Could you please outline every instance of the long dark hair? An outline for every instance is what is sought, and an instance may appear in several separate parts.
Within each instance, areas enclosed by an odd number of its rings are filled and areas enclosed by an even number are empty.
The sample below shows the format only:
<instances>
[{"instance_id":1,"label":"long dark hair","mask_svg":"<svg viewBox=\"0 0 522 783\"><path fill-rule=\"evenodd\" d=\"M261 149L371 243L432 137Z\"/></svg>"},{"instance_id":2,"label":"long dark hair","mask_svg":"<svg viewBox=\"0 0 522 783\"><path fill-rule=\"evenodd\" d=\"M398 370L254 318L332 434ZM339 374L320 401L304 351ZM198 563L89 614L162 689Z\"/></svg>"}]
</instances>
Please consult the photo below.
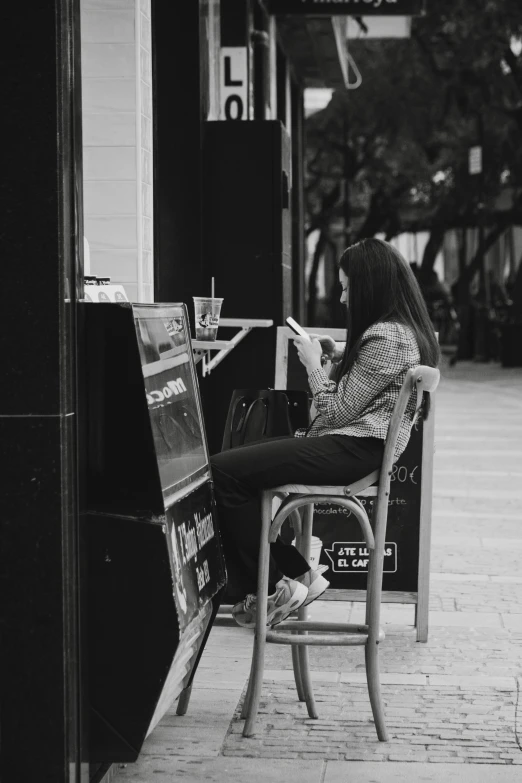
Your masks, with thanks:
<instances>
[{"instance_id":1,"label":"long dark hair","mask_svg":"<svg viewBox=\"0 0 522 783\"><path fill-rule=\"evenodd\" d=\"M346 249L340 259L339 266L349 279L349 288L347 306L347 341L343 358L338 366L337 381L350 370L356 358L363 333L375 323L390 321L401 323L413 331L419 348L421 364L436 367L440 359L440 351L421 290L409 265L402 255L389 243L375 238L367 238Z\"/></svg>"}]
</instances>

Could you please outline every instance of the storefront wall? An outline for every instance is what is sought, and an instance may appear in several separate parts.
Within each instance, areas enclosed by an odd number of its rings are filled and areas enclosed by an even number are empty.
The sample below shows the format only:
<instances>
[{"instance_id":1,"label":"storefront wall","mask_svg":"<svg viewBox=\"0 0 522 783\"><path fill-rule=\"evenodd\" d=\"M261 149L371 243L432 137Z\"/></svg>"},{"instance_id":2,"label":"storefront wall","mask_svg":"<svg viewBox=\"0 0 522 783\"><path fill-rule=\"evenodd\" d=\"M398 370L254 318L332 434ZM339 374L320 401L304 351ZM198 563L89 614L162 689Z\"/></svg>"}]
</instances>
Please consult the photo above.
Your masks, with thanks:
<instances>
[{"instance_id":1,"label":"storefront wall","mask_svg":"<svg viewBox=\"0 0 522 783\"><path fill-rule=\"evenodd\" d=\"M6 154L0 186L3 201L1 238L4 324L2 350L6 378L0 389L0 455L3 485L0 508L0 633L2 640L0 735L0 779L4 781L84 783L86 768L82 747L80 683L77 443L78 412L76 374L76 298L81 295L82 232L79 76L79 9L75 0L58 0L49 3L11 5L3 20L2 98L4 107L3 136Z\"/></svg>"},{"instance_id":2,"label":"storefront wall","mask_svg":"<svg viewBox=\"0 0 522 783\"><path fill-rule=\"evenodd\" d=\"M81 23L85 234L90 260L86 274L111 277L111 282L123 284L130 300L148 302L154 301L153 280L152 101L151 0L81 0Z\"/></svg>"},{"instance_id":3,"label":"storefront wall","mask_svg":"<svg viewBox=\"0 0 522 783\"><path fill-rule=\"evenodd\" d=\"M189 8L145 0L80 0L81 30L84 181L84 215L86 250L85 273L105 277L124 286L130 301L186 301L189 305L194 294L201 291L205 275L201 252L201 226L200 209L202 125L206 120L226 120L223 109L223 71L221 59L221 27L224 16L243 10L245 19L243 44L247 53L244 77L248 104L244 119L280 119L291 137L302 123L302 90L278 41L276 19L266 15L260 3L200 0ZM302 137L293 138L293 235L299 270L303 256L301 175ZM299 318L304 300L302 274L296 276L294 312ZM267 51L264 61L263 42L255 44L257 30L266 33ZM153 138L153 99L158 127ZM153 161L153 146L159 161ZM154 220L154 203L158 212Z\"/></svg>"}]
</instances>

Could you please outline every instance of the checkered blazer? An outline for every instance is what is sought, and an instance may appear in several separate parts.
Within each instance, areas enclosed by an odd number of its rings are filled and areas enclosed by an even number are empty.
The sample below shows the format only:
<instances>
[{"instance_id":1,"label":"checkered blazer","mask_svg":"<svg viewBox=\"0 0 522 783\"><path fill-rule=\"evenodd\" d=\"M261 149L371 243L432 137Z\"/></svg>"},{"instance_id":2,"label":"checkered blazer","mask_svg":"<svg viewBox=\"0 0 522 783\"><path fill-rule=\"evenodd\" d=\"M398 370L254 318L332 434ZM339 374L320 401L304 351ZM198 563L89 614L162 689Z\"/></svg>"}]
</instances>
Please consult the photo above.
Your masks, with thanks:
<instances>
[{"instance_id":1,"label":"checkered blazer","mask_svg":"<svg viewBox=\"0 0 522 783\"><path fill-rule=\"evenodd\" d=\"M349 372L337 383L329 379L323 368L313 371L309 377L309 384L318 414L308 430L296 430L295 437L315 437L334 434L350 435L360 437L386 438L394 406L408 369L420 363L420 354L414 334L410 328L396 322L383 322L374 324L364 332L356 359ZM409 439L417 396L411 395L399 433L396 449L396 459L404 451Z\"/></svg>"}]
</instances>

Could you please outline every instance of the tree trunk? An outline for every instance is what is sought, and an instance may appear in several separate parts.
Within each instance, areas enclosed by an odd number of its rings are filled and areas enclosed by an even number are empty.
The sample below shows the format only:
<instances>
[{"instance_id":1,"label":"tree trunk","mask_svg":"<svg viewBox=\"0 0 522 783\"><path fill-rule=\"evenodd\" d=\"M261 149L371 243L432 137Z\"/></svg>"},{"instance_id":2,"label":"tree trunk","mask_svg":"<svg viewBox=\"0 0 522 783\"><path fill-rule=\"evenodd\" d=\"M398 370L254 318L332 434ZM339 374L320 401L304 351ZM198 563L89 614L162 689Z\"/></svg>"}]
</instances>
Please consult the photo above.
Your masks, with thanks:
<instances>
[{"instance_id":1,"label":"tree trunk","mask_svg":"<svg viewBox=\"0 0 522 783\"><path fill-rule=\"evenodd\" d=\"M492 247L506 229L510 221L506 216L497 223L497 224L484 238L480 244L475 255L471 261L466 267L462 274L459 276L458 285L465 284L469 285L479 270L485 253Z\"/></svg>"},{"instance_id":2,"label":"tree trunk","mask_svg":"<svg viewBox=\"0 0 522 783\"><path fill-rule=\"evenodd\" d=\"M372 193L371 197L369 209L364 222L357 233L356 241L366 238L375 236L382 229L387 217L386 200L383 194L379 191Z\"/></svg>"},{"instance_id":3,"label":"tree trunk","mask_svg":"<svg viewBox=\"0 0 522 783\"><path fill-rule=\"evenodd\" d=\"M317 295L317 277L321 259L323 255L327 242L327 238L324 229L321 229L314 251L313 259L308 282L307 320L307 325L313 325L316 313Z\"/></svg>"},{"instance_id":4,"label":"tree trunk","mask_svg":"<svg viewBox=\"0 0 522 783\"><path fill-rule=\"evenodd\" d=\"M464 227L460 230L460 234L458 250L458 259L459 277L463 273L466 267L467 257L467 229L468 228Z\"/></svg>"},{"instance_id":5,"label":"tree trunk","mask_svg":"<svg viewBox=\"0 0 522 783\"><path fill-rule=\"evenodd\" d=\"M475 337L477 327L476 318L477 312L471 301L470 284L480 268L484 255L496 242L511 221L505 216L484 238L477 249L474 257L462 271L453 287L454 297L457 303L457 308L460 325L459 343L457 353L458 359L463 360L474 358L476 341Z\"/></svg>"},{"instance_id":6,"label":"tree trunk","mask_svg":"<svg viewBox=\"0 0 522 783\"><path fill-rule=\"evenodd\" d=\"M420 271L420 278L422 279L428 276L428 272L432 272L436 258L441 248L444 238L446 229L445 226L439 225L432 228L429 239L424 250Z\"/></svg>"}]
</instances>

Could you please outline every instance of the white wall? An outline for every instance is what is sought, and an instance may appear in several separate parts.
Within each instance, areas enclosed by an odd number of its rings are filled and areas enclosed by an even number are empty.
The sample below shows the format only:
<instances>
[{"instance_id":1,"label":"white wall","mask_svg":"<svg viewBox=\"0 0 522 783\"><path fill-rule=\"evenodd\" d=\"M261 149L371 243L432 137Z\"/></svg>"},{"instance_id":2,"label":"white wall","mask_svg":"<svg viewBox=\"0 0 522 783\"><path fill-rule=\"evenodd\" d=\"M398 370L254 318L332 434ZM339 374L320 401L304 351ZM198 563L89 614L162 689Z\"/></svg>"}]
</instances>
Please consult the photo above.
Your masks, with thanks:
<instances>
[{"instance_id":1,"label":"white wall","mask_svg":"<svg viewBox=\"0 0 522 783\"><path fill-rule=\"evenodd\" d=\"M113 282L123 284L132 301L153 301L152 212L152 98L150 0L81 0L81 19L85 236L89 242L91 274L111 277Z\"/></svg>"}]
</instances>

